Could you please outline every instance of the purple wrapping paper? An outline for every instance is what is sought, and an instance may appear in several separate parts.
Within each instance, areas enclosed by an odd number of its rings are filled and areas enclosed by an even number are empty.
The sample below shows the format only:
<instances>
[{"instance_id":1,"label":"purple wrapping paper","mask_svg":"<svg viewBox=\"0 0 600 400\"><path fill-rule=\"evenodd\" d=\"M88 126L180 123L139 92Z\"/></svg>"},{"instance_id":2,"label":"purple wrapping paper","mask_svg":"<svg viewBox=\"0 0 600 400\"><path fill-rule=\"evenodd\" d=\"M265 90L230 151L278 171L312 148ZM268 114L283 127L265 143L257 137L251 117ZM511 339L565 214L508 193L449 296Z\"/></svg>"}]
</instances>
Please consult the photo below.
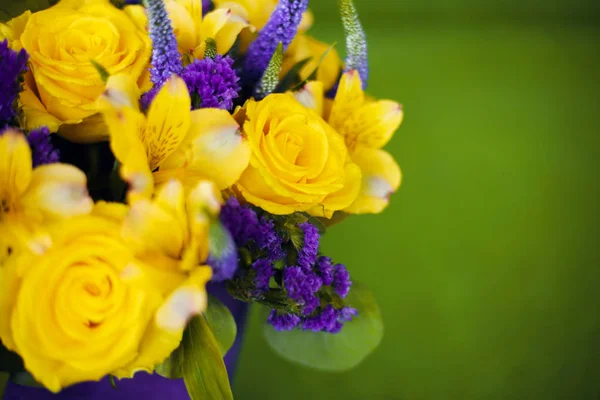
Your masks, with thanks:
<instances>
[{"instance_id":1,"label":"purple wrapping paper","mask_svg":"<svg viewBox=\"0 0 600 400\"><path fill-rule=\"evenodd\" d=\"M44 389L20 386L9 382L6 389L4 400L104 400L155 399L190 400L182 380L170 380L157 375L151 375L144 373L137 373L134 379L128 379L117 381L117 389L113 388L107 378L99 382L86 382L67 388L58 394L54 394ZM248 309L248 305L232 298L227 292L223 284L209 284L208 292L217 297L230 308L238 327L238 335L233 346L225 357L225 362L232 383L241 348L242 338Z\"/></svg>"}]
</instances>

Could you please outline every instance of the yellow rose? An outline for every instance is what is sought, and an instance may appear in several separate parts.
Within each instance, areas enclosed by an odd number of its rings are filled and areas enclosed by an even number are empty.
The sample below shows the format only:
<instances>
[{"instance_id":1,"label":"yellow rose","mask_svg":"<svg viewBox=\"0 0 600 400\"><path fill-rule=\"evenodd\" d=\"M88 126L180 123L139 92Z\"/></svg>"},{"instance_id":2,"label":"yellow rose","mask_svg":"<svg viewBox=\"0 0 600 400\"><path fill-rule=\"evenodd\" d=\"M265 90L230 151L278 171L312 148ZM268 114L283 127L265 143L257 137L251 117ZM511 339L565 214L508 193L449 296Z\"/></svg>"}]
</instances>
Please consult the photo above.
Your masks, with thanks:
<instances>
[{"instance_id":1,"label":"yellow rose","mask_svg":"<svg viewBox=\"0 0 600 400\"><path fill-rule=\"evenodd\" d=\"M23 359L27 370L41 383L54 393L73 383L98 380L109 373L119 377L129 377L138 370L152 371L155 365L163 361L180 343L184 328L190 316L202 312L206 305L205 283L211 278L210 268L197 268L189 274L170 272L179 276L179 283L176 290L164 294L161 278L149 271L157 268L137 258L128 244L120 236L121 222L126 212L126 206L105 204L98 207L92 215L80 216L58 222L48 228L53 245L42 254L21 252L12 256L0 270L0 337L6 347L18 353Z\"/></svg>"},{"instance_id":2,"label":"yellow rose","mask_svg":"<svg viewBox=\"0 0 600 400\"><path fill-rule=\"evenodd\" d=\"M63 0L54 7L32 14L29 18L20 37L20 42L29 54L31 71L26 77L25 88L20 97L22 103L26 129L33 129L45 125L69 139L78 142L91 142L107 139L107 133L95 101L104 89L104 84L91 62L93 60L105 67L111 75L119 73L127 74L137 81L147 67L151 52L151 44L146 32L142 29L124 12L111 5L109 0Z\"/></svg>"},{"instance_id":3,"label":"yellow rose","mask_svg":"<svg viewBox=\"0 0 600 400\"><path fill-rule=\"evenodd\" d=\"M361 175L360 169L350 159L342 137L336 132L314 111L303 106L291 94L273 94L258 102L251 100L238 112L237 119L242 119L243 129L252 149L252 154L250 163L235 187L247 201L274 214L288 214L298 211L305 211L317 216L331 217L334 211L344 209L354 202L360 189Z\"/></svg>"}]
</instances>

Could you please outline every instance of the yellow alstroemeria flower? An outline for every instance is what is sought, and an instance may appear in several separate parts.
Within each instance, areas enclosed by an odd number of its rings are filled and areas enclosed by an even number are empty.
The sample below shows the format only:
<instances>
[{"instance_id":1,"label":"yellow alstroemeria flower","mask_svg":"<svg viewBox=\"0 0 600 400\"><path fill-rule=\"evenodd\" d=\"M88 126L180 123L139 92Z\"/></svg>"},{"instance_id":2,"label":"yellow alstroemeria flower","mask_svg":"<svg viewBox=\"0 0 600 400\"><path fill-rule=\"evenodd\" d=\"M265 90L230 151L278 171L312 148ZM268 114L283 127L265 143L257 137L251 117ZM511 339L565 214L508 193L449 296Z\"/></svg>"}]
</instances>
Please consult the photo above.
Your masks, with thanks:
<instances>
[{"instance_id":1,"label":"yellow alstroemeria flower","mask_svg":"<svg viewBox=\"0 0 600 400\"><path fill-rule=\"evenodd\" d=\"M134 83L124 76L113 76L108 80L106 91L99 101L103 110L104 119L109 128L111 147L116 157L122 164L122 176L130 185L132 196L151 197L154 184L163 184L174 178L180 180L189 191L201 180L214 181L220 190L228 188L234 184L248 165L251 151L247 140L242 136L236 121L227 111L218 109L203 109L191 111L191 99L185 83L181 78L174 76L166 82L154 99L146 116L141 112L138 105L139 91Z\"/></svg>"},{"instance_id":2,"label":"yellow alstroemeria flower","mask_svg":"<svg viewBox=\"0 0 600 400\"><path fill-rule=\"evenodd\" d=\"M131 204L131 210L126 217L123 227L122 235L141 258L150 262L159 262L163 266L162 271L177 269L187 271L195 268L206 261L209 251L209 233L210 223L217 218L220 211L222 200L220 193L214 184L208 181L203 181L197 184L190 192L186 194L182 184L176 180L171 180L162 186L153 199L141 199ZM158 280L162 280L165 288L170 288L169 277L157 275Z\"/></svg>"},{"instance_id":3,"label":"yellow alstroemeria flower","mask_svg":"<svg viewBox=\"0 0 600 400\"><path fill-rule=\"evenodd\" d=\"M150 372L179 346L186 325L189 319L205 310L207 303L205 285L212 276L209 267L198 267L188 273L176 270L162 271L159 280L155 272L164 267L150 259L142 260L120 234L124 214L128 213L125 205L103 203L90 214L57 221L46 226L53 244L38 255L27 251L10 258L0 271L0 338L6 347L16 352L23 358L26 367L36 380L53 392L75 383L86 381L96 381L109 374L122 378L131 376L138 371ZM165 281L172 283L172 287L165 290ZM163 231L163 237L168 239L170 232ZM168 281L163 278L168 273L172 275Z\"/></svg>"},{"instance_id":4,"label":"yellow alstroemeria flower","mask_svg":"<svg viewBox=\"0 0 600 400\"><path fill-rule=\"evenodd\" d=\"M321 82L309 82L303 89L296 93L296 98L306 106L315 110L324 117L335 130L343 136L352 159L362 170L362 182L361 191L356 201L343 211L354 214L379 213L387 207L391 195L399 188L402 178L401 170L392 156L382 149L389 141L403 120L402 105L390 100L372 100L365 95L360 77L357 71L349 71L342 76L337 94L333 101L324 98L324 88Z\"/></svg>"},{"instance_id":5,"label":"yellow alstroemeria flower","mask_svg":"<svg viewBox=\"0 0 600 400\"><path fill-rule=\"evenodd\" d=\"M246 20L226 9L219 9L203 15L201 0L165 0L165 7L169 15L178 44L180 53L192 55L194 58L203 59L206 47L206 40L210 38L215 40L218 54L225 54L230 50L239 34L248 24ZM148 22L144 7L137 5L126 7L126 11L135 18L139 25L146 26Z\"/></svg>"},{"instance_id":6,"label":"yellow alstroemeria flower","mask_svg":"<svg viewBox=\"0 0 600 400\"><path fill-rule=\"evenodd\" d=\"M32 169L32 157L30 148L24 135L18 131L9 129L0 134L0 235L2 243L0 262L6 257L6 250L14 251L17 247L28 247L34 251L42 251L44 246L49 244L46 238L42 238L37 226L45 221L87 213L92 209L93 203L87 191L85 174L73 166L64 164L49 164Z\"/></svg>"},{"instance_id":7,"label":"yellow alstroemeria flower","mask_svg":"<svg viewBox=\"0 0 600 400\"><path fill-rule=\"evenodd\" d=\"M104 91L104 85L91 60L98 62L112 74L125 73L135 80L140 79L145 73L151 53L151 43L145 31L138 28L134 22L126 13L112 5L109 0L61 0L57 5L35 13L28 12L0 26L0 34L8 39L14 49L24 48L30 56L29 71L25 76L24 89L20 96L23 112L23 125L29 130L45 126L70 140L84 143L106 140L106 129L96 107L96 99Z\"/></svg>"}]
</instances>

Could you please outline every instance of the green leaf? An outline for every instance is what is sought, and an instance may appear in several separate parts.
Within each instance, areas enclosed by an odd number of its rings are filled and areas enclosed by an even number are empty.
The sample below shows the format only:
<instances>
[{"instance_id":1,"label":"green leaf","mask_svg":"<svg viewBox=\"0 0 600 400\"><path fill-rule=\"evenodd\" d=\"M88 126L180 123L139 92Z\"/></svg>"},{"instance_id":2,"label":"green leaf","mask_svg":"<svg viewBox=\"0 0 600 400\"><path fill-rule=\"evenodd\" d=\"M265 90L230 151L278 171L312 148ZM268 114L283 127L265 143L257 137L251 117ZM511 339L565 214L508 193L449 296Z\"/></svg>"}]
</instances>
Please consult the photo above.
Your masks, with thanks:
<instances>
[{"instance_id":1,"label":"green leaf","mask_svg":"<svg viewBox=\"0 0 600 400\"><path fill-rule=\"evenodd\" d=\"M118 390L115 377L112 375L110 375L109 378L110 383L112 388L116 390Z\"/></svg>"},{"instance_id":2,"label":"green leaf","mask_svg":"<svg viewBox=\"0 0 600 400\"><path fill-rule=\"evenodd\" d=\"M4 396L4 395L8 381L9 381L10 376L8 373L2 372L0 374L0 398L1 400Z\"/></svg>"},{"instance_id":3,"label":"green leaf","mask_svg":"<svg viewBox=\"0 0 600 400\"><path fill-rule=\"evenodd\" d=\"M22 359L15 353L10 351L3 346L0 341L0 372L5 372L12 373L21 372L25 370Z\"/></svg>"},{"instance_id":4,"label":"green leaf","mask_svg":"<svg viewBox=\"0 0 600 400\"><path fill-rule=\"evenodd\" d=\"M348 70L356 69L360 71L364 70L368 65L367 42L364 30L360 22L356 8L352 0L340 0L340 10L346 38L347 55L346 62L346 66ZM360 76L364 80L366 76ZM363 81L363 86L367 83Z\"/></svg>"},{"instance_id":5,"label":"green leaf","mask_svg":"<svg viewBox=\"0 0 600 400\"><path fill-rule=\"evenodd\" d=\"M357 309L359 314L351 321L346 323L340 333L334 334L322 332L315 333L307 332L297 329L290 332L276 332L270 324L265 326L264 333L268 343L274 351L287 360L312 368L327 371L344 371L355 367L377 348L383 337L383 324L379 308L371 292L363 285L355 282L346 300L346 304Z\"/></svg>"},{"instance_id":6,"label":"green leaf","mask_svg":"<svg viewBox=\"0 0 600 400\"><path fill-rule=\"evenodd\" d=\"M237 328L235 320L227 306L224 305L220 300L213 296L209 296L208 305L205 315L206 320L214 336L218 343L221 354L224 357L231 347L232 347L237 335Z\"/></svg>"},{"instance_id":7,"label":"green leaf","mask_svg":"<svg viewBox=\"0 0 600 400\"><path fill-rule=\"evenodd\" d=\"M206 45L205 52L205 58L207 58L214 59L217 55L217 44L214 38L207 38L205 41Z\"/></svg>"},{"instance_id":8,"label":"green leaf","mask_svg":"<svg viewBox=\"0 0 600 400\"><path fill-rule=\"evenodd\" d=\"M274 92L279 82L279 74L280 76L283 60L283 44L280 42L268 65L266 70L255 90L254 97L259 100Z\"/></svg>"},{"instance_id":9,"label":"green leaf","mask_svg":"<svg viewBox=\"0 0 600 400\"><path fill-rule=\"evenodd\" d=\"M91 60L91 62L94 67L97 71L103 83L106 83L110 76L109 72L104 68L101 64L94 60Z\"/></svg>"},{"instance_id":10,"label":"green leaf","mask_svg":"<svg viewBox=\"0 0 600 400\"><path fill-rule=\"evenodd\" d=\"M299 75L302 68L313 58L309 57L296 63L292 67L285 75L280 81L273 93L284 93L289 90L297 86L301 80Z\"/></svg>"},{"instance_id":11,"label":"green leaf","mask_svg":"<svg viewBox=\"0 0 600 400\"><path fill-rule=\"evenodd\" d=\"M190 322L184 334L181 346L182 350L179 354L183 357L180 361L185 385L192 400L203 400L208 399L221 400L234 399L225 366L218 343L210 329L205 317L195 317Z\"/></svg>"},{"instance_id":12,"label":"green leaf","mask_svg":"<svg viewBox=\"0 0 600 400\"><path fill-rule=\"evenodd\" d=\"M332 45L327 48L320 58L316 66L313 71L309 74L307 78L303 80L297 85L293 88L291 89L295 91L301 89L308 81L312 81L317 80L317 74L320 67L324 61L327 56L331 51L337 44L335 41Z\"/></svg>"},{"instance_id":13,"label":"green leaf","mask_svg":"<svg viewBox=\"0 0 600 400\"><path fill-rule=\"evenodd\" d=\"M27 371L20 372L14 373L10 375L10 380L15 383L22 386L31 387L41 388L45 387L41 383L37 382L33 376Z\"/></svg>"}]
</instances>

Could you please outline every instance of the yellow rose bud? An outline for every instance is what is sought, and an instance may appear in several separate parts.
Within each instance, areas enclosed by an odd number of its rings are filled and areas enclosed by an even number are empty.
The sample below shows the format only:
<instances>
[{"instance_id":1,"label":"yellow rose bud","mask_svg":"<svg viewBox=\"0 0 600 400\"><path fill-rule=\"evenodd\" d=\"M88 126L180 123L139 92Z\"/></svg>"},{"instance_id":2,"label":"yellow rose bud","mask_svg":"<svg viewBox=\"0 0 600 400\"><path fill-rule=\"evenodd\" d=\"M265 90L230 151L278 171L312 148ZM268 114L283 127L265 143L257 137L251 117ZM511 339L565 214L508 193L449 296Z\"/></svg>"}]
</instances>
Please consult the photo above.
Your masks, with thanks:
<instances>
[{"instance_id":1,"label":"yellow rose bud","mask_svg":"<svg viewBox=\"0 0 600 400\"><path fill-rule=\"evenodd\" d=\"M305 107L289 94L273 94L268 96L261 102L249 101L237 117L243 118L243 130L248 139L252 152L250 165L242 175L236 187L247 201L274 214L288 214L298 211L305 211L317 216L331 217L334 211L348 207L356 199L360 186L361 175L359 167L351 161L342 138L313 110Z\"/></svg>"},{"instance_id":2,"label":"yellow rose bud","mask_svg":"<svg viewBox=\"0 0 600 400\"><path fill-rule=\"evenodd\" d=\"M174 270L161 270L162 279L158 280L155 271L163 266L152 265L152 260L141 260L120 234L124 206L103 204L91 215L79 216L57 222L47 227L52 239L52 246L41 255L23 251L10 258L0 270L0 338L6 347L18 353L23 359L27 370L50 391L57 392L64 387L78 382L99 380L109 373L123 378L141 370L150 371L167 357L179 344L188 319L204 310L206 306L205 284L211 277L210 268L198 268L188 274ZM162 284L167 273L173 275L170 279L179 282L173 291L165 294Z\"/></svg>"},{"instance_id":3,"label":"yellow rose bud","mask_svg":"<svg viewBox=\"0 0 600 400\"><path fill-rule=\"evenodd\" d=\"M25 79L25 86L21 97L26 129L32 129L45 125L69 139L78 142L91 142L107 139L107 131L98 112L96 100L104 89L104 85L91 60L97 61L112 75L119 73L127 74L136 82L143 74L151 55L151 44L147 34L124 12L111 5L109 0L93 0L79 1L63 0L54 7L32 14L29 18L20 37L20 42L29 54L31 71Z\"/></svg>"}]
</instances>

